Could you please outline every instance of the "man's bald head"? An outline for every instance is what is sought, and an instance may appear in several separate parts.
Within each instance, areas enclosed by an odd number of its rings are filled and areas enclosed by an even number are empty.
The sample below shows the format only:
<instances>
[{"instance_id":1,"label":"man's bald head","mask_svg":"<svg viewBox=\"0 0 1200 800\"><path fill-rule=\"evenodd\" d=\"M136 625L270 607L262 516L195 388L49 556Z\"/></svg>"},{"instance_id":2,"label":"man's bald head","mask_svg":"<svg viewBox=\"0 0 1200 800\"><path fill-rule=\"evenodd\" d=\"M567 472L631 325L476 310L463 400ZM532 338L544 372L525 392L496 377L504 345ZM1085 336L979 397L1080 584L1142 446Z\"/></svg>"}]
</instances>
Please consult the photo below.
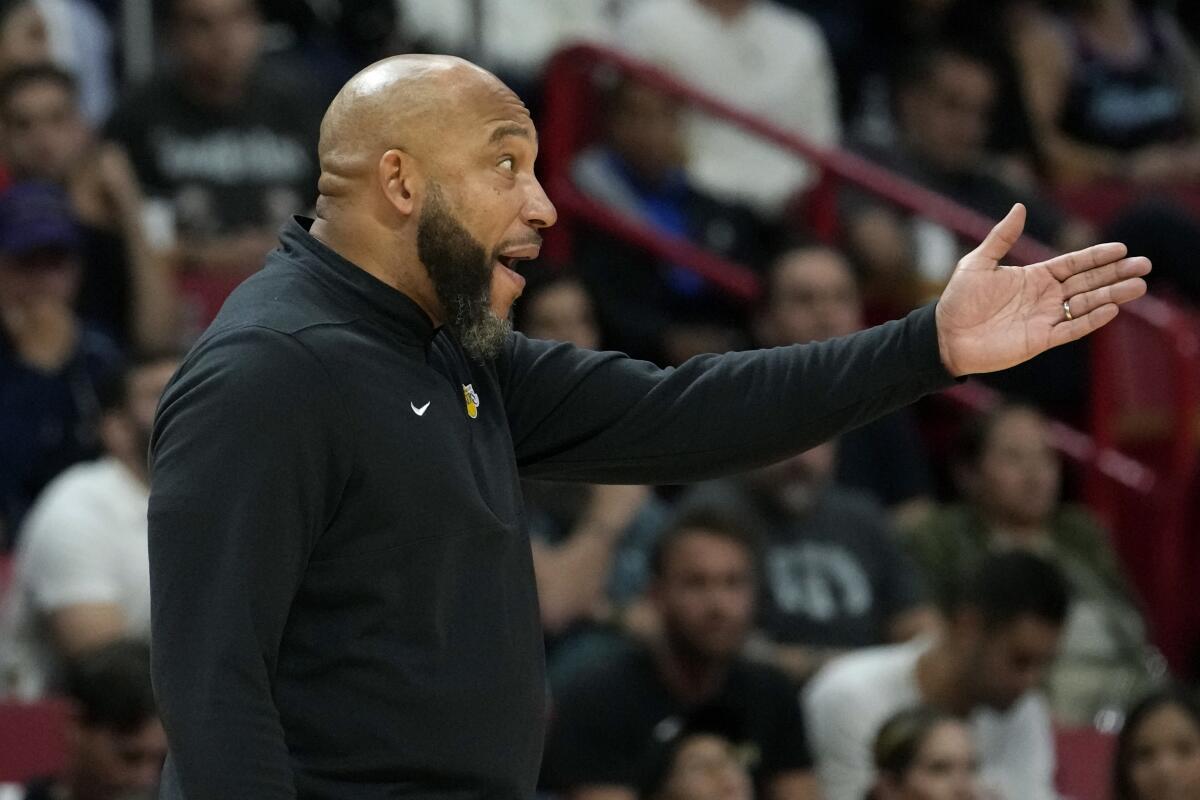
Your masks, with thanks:
<instances>
[{"instance_id":1,"label":"man's bald head","mask_svg":"<svg viewBox=\"0 0 1200 800\"><path fill-rule=\"evenodd\" d=\"M356 184L373 179L381 156L390 149L398 149L421 161L434 160L449 138L472 127L473 117L484 115L483 109L490 101L525 108L515 94L491 73L461 58L439 55L400 55L376 62L351 78L332 101L321 123L318 153L321 171L319 190L322 197L336 198L346 196Z\"/></svg>"},{"instance_id":2,"label":"man's bald head","mask_svg":"<svg viewBox=\"0 0 1200 800\"><path fill-rule=\"evenodd\" d=\"M492 74L461 59L442 56L404 55L377 62L352 78L333 100L322 123L319 147L321 174L313 235L352 261L414 299L434 322L448 325L468 353L483 360L495 354L507 336L507 318L525 279L511 268L519 261L539 255L542 228L553 225L557 214L536 177L537 140L530 114L518 97Z\"/></svg>"}]
</instances>

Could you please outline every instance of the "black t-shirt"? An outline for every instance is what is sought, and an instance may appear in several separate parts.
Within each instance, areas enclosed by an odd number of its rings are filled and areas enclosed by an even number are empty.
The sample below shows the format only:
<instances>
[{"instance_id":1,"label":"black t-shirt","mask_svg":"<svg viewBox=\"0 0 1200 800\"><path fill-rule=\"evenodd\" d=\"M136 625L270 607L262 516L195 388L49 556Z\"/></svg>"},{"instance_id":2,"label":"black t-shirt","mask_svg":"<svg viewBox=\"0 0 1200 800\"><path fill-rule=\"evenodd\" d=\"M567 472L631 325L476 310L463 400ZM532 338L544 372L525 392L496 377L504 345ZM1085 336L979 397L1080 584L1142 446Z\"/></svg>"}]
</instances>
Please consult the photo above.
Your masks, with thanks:
<instances>
[{"instance_id":1,"label":"black t-shirt","mask_svg":"<svg viewBox=\"0 0 1200 800\"><path fill-rule=\"evenodd\" d=\"M182 235L207 236L231 234L250 227L277 228L293 214L305 211L315 200L318 171L316 152L324 98L321 92L305 92L296 79L277 68L264 66L253 75L240 102L229 108L215 109L200 105L187 94L176 75L156 79L126 100L110 120L108 135L125 146L148 196L171 202L177 231Z\"/></svg>"},{"instance_id":2,"label":"black t-shirt","mask_svg":"<svg viewBox=\"0 0 1200 800\"><path fill-rule=\"evenodd\" d=\"M759 785L784 772L811 769L812 762L804 732L797 693L785 675L770 667L737 660L722 686L709 701L693 707L676 700L659 677L652 655L644 649L630 649L580 678L555 699L543 771L544 788L561 792L588 785L638 786L662 744L676 736L693 718L718 716L729 721L728 739L752 753L750 771Z\"/></svg>"}]
</instances>

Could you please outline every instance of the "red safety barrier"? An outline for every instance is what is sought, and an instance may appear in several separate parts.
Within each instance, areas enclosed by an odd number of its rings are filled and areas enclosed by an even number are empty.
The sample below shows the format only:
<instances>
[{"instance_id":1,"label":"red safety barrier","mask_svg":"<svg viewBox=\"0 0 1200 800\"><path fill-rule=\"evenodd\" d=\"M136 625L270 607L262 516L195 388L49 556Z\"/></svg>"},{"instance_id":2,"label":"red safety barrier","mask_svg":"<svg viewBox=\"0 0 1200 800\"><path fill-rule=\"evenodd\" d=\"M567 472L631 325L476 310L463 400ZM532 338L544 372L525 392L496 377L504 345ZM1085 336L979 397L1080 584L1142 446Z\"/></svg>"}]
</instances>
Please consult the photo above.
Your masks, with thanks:
<instances>
[{"instance_id":1,"label":"red safety barrier","mask_svg":"<svg viewBox=\"0 0 1200 800\"><path fill-rule=\"evenodd\" d=\"M22 783L36 778L57 775L65 768L67 759L67 739L71 708L67 700L49 699L34 703L0 702L0 783Z\"/></svg>"}]
</instances>

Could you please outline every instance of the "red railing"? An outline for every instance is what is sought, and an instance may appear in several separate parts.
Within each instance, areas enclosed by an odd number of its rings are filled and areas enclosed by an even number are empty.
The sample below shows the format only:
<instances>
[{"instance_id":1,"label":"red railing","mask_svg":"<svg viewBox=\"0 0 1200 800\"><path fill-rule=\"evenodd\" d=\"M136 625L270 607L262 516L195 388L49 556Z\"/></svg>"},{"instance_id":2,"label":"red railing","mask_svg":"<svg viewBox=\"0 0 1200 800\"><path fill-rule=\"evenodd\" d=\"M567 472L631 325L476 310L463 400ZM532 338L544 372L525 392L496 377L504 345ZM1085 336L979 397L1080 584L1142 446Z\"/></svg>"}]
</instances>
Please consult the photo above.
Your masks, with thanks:
<instances>
[{"instance_id":1,"label":"red railing","mask_svg":"<svg viewBox=\"0 0 1200 800\"><path fill-rule=\"evenodd\" d=\"M1189 552L1185 512L1196 465L1195 414L1200 404L1200 365L1194 324L1180 309L1151 296L1124 307L1118 321L1092 338L1093 436L1057 422L1052 428L1057 447L1069 458L1083 466L1085 495L1095 510L1113 526L1127 520L1131 503L1156 527L1152 549L1163 548L1135 577L1155 612L1155 631L1172 661L1180 660L1188 628L1196 622L1177 600L1186 582L1183 554ZM981 241L991 229L994 221L939 194L847 151L817 146L798 135L725 104L645 62L593 45L577 45L557 53L548 67L542 135L542 176L560 212L560 223L547 238L547 255L564 262L569 257L573 225L580 222L639 246L663 260L686 265L734 297L751 304L762 291L756 274L745 267L725 261L681 238L669 236L614 211L580 193L570 182L571 160L599 131L596 76L627 75L797 154L818 167L823 175L813 194L828 202L809 203L809 224L822 236L832 239L837 230L837 204L831 201L839 183L848 182L905 210L934 221L967 240ZM1166 356L1174 382L1170 405L1170 452L1153 459L1153 467L1118 451L1119 388L1114 366L1124 329L1147 331ZM969 382L948 392L956 402L971 409L985 408L998 400L992 391ZM1009 261L1024 265L1054 256L1053 250L1025 235L1010 251Z\"/></svg>"}]
</instances>

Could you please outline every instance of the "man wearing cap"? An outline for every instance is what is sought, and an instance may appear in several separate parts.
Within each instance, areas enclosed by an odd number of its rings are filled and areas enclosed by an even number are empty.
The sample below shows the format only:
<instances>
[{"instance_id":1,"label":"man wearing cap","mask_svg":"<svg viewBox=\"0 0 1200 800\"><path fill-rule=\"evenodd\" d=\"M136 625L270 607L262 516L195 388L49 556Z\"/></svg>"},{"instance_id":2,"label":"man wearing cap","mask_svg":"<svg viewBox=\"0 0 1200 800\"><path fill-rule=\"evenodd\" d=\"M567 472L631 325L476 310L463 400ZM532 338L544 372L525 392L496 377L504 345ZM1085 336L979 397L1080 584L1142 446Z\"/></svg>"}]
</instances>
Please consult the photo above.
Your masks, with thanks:
<instances>
[{"instance_id":1,"label":"man wearing cap","mask_svg":"<svg viewBox=\"0 0 1200 800\"><path fill-rule=\"evenodd\" d=\"M98 383L119 364L119 352L110 339L81 319L73 309L80 281L80 231L63 190L48 183L16 183L0 194L0 526L10 541L25 510L42 487L65 467L97 454Z\"/></svg>"},{"instance_id":2,"label":"man wearing cap","mask_svg":"<svg viewBox=\"0 0 1200 800\"><path fill-rule=\"evenodd\" d=\"M545 722L544 662L530 543L524 533L519 476L611 483L651 483L696 480L781 459L975 372L1002 369L1109 322L1121 303L1142 295L1149 263L1114 243L1022 268L998 266L1024 224L1020 205L962 263L939 303L876 329L817 344L694 358L675 369L512 334L507 316L525 281L512 267L539 254L540 230L555 223L556 212L533 173L538 139L525 105L494 76L462 60L437 56L398 56L367 67L343 88L322 119L317 219L294 218L281 232L281 247L233 294L163 394L151 443L150 554L154 677L170 747L162 796L170 800L529 800L538 774Z\"/></svg>"}]
</instances>

